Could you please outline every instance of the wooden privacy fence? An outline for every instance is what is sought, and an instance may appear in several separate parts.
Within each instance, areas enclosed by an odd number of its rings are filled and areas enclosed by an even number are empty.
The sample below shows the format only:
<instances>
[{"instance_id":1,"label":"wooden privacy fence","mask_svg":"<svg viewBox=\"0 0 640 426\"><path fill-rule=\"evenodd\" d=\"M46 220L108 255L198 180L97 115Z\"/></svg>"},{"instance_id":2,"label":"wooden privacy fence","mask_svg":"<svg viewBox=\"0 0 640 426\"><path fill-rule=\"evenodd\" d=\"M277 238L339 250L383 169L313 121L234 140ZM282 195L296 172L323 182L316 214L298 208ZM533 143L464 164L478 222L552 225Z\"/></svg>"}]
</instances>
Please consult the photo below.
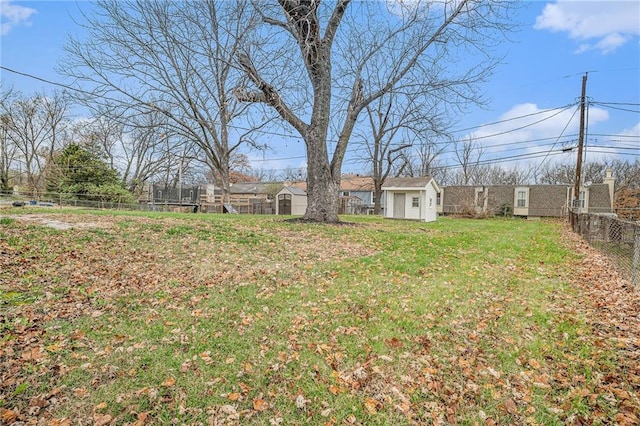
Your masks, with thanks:
<instances>
[{"instance_id":1,"label":"wooden privacy fence","mask_svg":"<svg viewBox=\"0 0 640 426\"><path fill-rule=\"evenodd\" d=\"M636 221L621 220L613 214L578 213L571 211L569 217L573 231L581 235L588 243L611 259L622 277L630 281L636 288L640 288L640 275L639 271L640 261L640 222Z\"/></svg>"}]
</instances>

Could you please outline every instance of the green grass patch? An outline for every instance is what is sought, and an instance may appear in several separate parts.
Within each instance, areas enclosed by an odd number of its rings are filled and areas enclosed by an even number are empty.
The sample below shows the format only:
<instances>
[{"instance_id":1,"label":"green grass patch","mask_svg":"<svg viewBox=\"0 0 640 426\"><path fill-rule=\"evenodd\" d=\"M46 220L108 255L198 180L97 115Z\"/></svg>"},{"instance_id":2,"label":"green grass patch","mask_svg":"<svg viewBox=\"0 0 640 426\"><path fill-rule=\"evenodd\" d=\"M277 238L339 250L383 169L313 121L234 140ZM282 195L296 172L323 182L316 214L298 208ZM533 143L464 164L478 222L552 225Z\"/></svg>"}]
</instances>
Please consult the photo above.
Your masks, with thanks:
<instances>
[{"instance_id":1,"label":"green grass patch","mask_svg":"<svg viewBox=\"0 0 640 426\"><path fill-rule=\"evenodd\" d=\"M0 225L3 226L8 226L12 225L15 221L15 219L6 217L2 217L1 219L0 217Z\"/></svg>"},{"instance_id":2,"label":"green grass patch","mask_svg":"<svg viewBox=\"0 0 640 426\"><path fill-rule=\"evenodd\" d=\"M443 218L434 223L389 221L368 217L348 217L349 225L331 226L296 223L269 216L134 213L118 214L55 210L56 219L92 222L95 227L67 232L55 232L17 222L3 229L15 247L0 297L9 309L3 319L4 341L22 361L15 375L19 380L0 389L3 401L26 412L32 397L61 388L65 396L47 409L54 418L92 419L108 413L116 424L135 422L143 412L153 423L330 424L380 424L483 423L491 419L498 424L562 424L578 418L597 423L612 422L620 406L599 388L604 377L616 371L616 349L595 344L586 321L579 311L579 296L565 272L578 257L560 243L560 223L511 219L469 220ZM25 347L20 347L31 323L42 331ZM30 318L18 295L29 298ZM33 248L28 241L38 241L45 250Z\"/></svg>"}]
</instances>

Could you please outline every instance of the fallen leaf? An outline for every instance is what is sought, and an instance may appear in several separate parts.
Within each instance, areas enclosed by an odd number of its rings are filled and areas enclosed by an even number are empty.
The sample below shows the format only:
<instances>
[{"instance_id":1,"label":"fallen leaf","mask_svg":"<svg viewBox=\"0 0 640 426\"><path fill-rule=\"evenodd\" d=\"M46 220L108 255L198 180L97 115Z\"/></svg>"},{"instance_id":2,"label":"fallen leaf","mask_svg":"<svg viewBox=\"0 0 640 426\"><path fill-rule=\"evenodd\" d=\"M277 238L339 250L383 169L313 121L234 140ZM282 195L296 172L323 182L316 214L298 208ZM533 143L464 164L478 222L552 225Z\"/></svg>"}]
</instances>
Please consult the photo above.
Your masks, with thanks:
<instances>
[{"instance_id":1,"label":"fallen leaf","mask_svg":"<svg viewBox=\"0 0 640 426\"><path fill-rule=\"evenodd\" d=\"M385 339L385 343L389 348L396 349L400 348L404 346L403 342L398 339L395 337L389 339Z\"/></svg>"},{"instance_id":2,"label":"fallen leaf","mask_svg":"<svg viewBox=\"0 0 640 426\"><path fill-rule=\"evenodd\" d=\"M146 411L148 412L138 413L137 418L137 419L133 424L132 426L144 426L145 423L149 416L150 412L151 411Z\"/></svg>"},{"instance_id":3,"label":"fallen leaf","mask_svg":"<svg viewBox=\"0 0 640 426\"><path fill-rule=\"evenodd\" d=\"M241 394L237 392L233 392L228 395L228 399L234 401L240 400Z\"/></svg>"},{"instance_id":4,"label":"fallen leaf","mask_svg":"<svg viewBox=\"0 0 640 426\"><path fill-rule=\"evenodd\" d=\"M487 371L494 377L499 379L501 374L492 368L490 367L486 367Z\"/></svg>"},{"instance_id":5,"label":"fallen leaf","mask_svg":"<svg viewBox=\"0 0 640 426\"><path fill-rule=\"evenodd\" d=\"M235 407L231 405L223 405L220 409L222 412L228 415L232 415L237 414L237 411Z\"/></svg>"},{"instance_id":6,"label":"fallen leaf","mask_svg":"<svg viewBox=\"0 0 640 426\"><path fill-rule=\"evenodd\" d=\"M211 364L214 362L210 355L211 355L211 353L210 351L206 351L200 354L199 353L199 357L206 363L204 364Z\"/></svg>"},{"instance_id":7,"label":"fallen leaf","mask_svg":"<svg viewBox=\"0 0 640 426\"><path fill-rule=\"evenodd\" d=\"M329 390L333 395L337 395L345 391L344 389L334 385L330 385L332 386L329 386Z\"/></svg>"},{"instance_id":8,"label":"fallen leaf","mask_svg":"<svg viewBox=\"0 0 640 426\"><path fill-rule=\"evenodd\" d=\"M505 401L505 408L508 413L514 415L512 414L517 414L518 410L517 411L517 407L513 399L509 398Z\"/></svg>"},{"instance_id":9,"label":"fallen leaf","mask_svg":"<svg viewBox=\"0 0 640 426\"><path fill-rule=\"evenodd\" d=\"M378 407L379 403L376 399L368 397L366 397L365 400L364 405L366 409L369 414L376 414L378 410Z\"/></svg>"},{"instance_id":10,"label":"fallen leaf","mask_svg":"<svg viewBox=\"0 0 640 426\"><path fill-rule=\"evenodd\" d=\"M302 409L304 409L308 401L306 400L302 394L301 394L297 396L295 403L297 408Z\"/></svg>"},{"instance_id":11,"label":"fallen leaf","mask_svg":"<svg viewBox=\"0 0 640 426\"><path fill-rule=\"evenodd\" d=\"M268 409L268 405L266 401L262 399L254 399L253 402L253 406L254 410L262 412Z\"/></svg>"},{"instance_id":12,"label":"fallen leaf","mask_svg":"<svg viewBox=\"0 0 640 426\"><path fill-rule=\"evenodd\" d=\"M26 361L37 361L45 357L46 355L45 351L40 347L35 347L37 348L32 348L22 353L22 358Z\"/></svg>"},{"instance_id":13,"label":"fallen leaf","mask_svg":"<svg viewBox=\"0 0 640 426\"><path fill-rule=\"evenodd\" d=\"M51 426L70 426L71 424L71 420L67 418L63 418L59 419L56 418L49 420L48 425Z\"/></svg>"},{"instance_id":14,"label":"fallen leaf","mask_svg":"<svg viewBox=\"0 0 640 426\"><path fill-rule=\"evenodd\" d=\"M176 383L175 378L171 377L169 377L169 378L162 382L161 386L166 387L173 387L175 384Z\"/></svg>"},{"instance_id":15,"label":"fallen leaf","mask_svg":"<svg viewBox=\"0 0 640 426\"><path fill-rule=\"evenodd\" d=\"M111 415L107 414L106 415L102 415L94 416L94 426L104 426L108 425L113 422L113 418Z\"/></svg>"},{"instance_id":16,"label":"fallen leaf","mask_svg":"<svg viewBox=\"0 0 640 426\"><path fill-rule=\"evenodd\" d=\"M73 395L79 398L83 398L87 396L88 396L89 393L87 389L85 388L77 388L73 389Z\"/></svg>"},{"instance_id":17,"label":"fallen leaf","mask_svg":"<svg viewBox=\"0 0 640 426\"><path fill-rule=\"evenodd\" d=\"M6 424L13 423L17 418L18 413L14 411L9 409L5 409L0 407L0 420L2 420L2 424Z\"/></svg>"}]
</instances>

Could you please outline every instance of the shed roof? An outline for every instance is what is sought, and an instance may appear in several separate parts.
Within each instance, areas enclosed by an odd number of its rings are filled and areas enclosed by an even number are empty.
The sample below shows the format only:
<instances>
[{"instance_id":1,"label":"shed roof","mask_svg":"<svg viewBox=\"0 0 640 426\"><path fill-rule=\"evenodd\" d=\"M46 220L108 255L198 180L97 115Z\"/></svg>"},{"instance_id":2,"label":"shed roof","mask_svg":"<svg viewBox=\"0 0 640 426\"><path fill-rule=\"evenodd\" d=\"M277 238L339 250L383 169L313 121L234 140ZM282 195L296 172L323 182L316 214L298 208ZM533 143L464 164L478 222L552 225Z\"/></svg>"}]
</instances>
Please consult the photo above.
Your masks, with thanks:
<instances>
[{"instance_id":1,"label":"shed roof","mask_svg":"<svg viewBox=\"0 0 640 426\"><path fill-rule=\"evenodd\" d=\"M428 175L423 177L406 177L388 178L382 186L383 189L388 188L424 188L434 179Z\"/></svg>"},{"instance_id":2,"label":"shed roof","mask_svg":"<svg viewBox=\"0 0 640 426\"><path fill-rule=\"evenodd\" d=\"M279 192L286 190L292 194L293 195L306 196L307 194L304 190L296 187L290 186L284 186Z\"/></svg>"}]
</instances>

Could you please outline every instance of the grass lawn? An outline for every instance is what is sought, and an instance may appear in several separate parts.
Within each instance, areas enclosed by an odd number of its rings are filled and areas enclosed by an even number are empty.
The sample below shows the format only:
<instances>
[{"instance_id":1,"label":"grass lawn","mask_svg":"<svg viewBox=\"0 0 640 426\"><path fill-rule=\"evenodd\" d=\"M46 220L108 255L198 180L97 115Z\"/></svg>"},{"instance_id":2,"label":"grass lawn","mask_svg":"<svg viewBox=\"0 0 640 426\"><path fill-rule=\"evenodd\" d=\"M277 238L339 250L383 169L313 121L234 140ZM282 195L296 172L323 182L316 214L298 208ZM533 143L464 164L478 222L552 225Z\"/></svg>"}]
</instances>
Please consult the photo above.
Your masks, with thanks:
<instances>
[{"instance_id":1,"label":"grass lawn","mask_svg":"<svg viewBox=\"0 0 640 426\"><path fill-rule=\"evenodd\" d=\"M398 424L609 424L637 420L639 383L623 363L619 345L596 337L582 307L585 301L571 274L582 258L562 238L562 223L513 219L473 220L442 218L429 224L364 217L345 217L349 224L333 226L289 222L274 216L115 213L57 210L7 209L0 214L0 424L32 421L50 425L101 424L385 425Z\"/></svg>"}]
</instances>

